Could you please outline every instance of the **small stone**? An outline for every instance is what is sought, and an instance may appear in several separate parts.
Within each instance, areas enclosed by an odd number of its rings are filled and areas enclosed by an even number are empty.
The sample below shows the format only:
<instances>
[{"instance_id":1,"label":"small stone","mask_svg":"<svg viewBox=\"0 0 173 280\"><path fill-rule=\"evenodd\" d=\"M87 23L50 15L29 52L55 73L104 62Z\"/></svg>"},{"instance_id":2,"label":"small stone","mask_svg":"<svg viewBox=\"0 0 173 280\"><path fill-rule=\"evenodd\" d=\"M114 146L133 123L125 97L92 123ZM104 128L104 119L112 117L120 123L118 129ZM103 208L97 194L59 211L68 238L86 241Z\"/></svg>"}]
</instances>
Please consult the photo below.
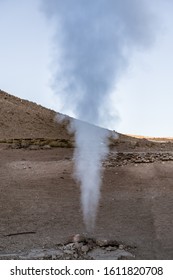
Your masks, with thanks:
<instances>
[{"instance_id":1,"label":"small stone","mask_svg":"<svg viewBox=\"0 0 173 280\"><path fill-rule=\"evenodd\" d=\"M73 242L81 242L85 240L84 236L80 235L81 234L77 234L72 237Z\"/></svg>"},{"instance_id":2,"label":"small stone","mask_svg":"<svg viewBox=\"0 0 173 280\"><path fill-rule=\"evenodd\" d=\"M108 251L113 251L117 248L113 247L110 246L105 249Z\"/></svg>"},{"instance_id":3,"label":"small stone","mask_svg":"<svg viewBox=\"0 0 173 280\"><path fill-rule=\"evenodd\" d=\"M71 256L68 255L62 259L66 260L70 260L71 258Z\"/></svg>"},{"instance_id":4,"label":"small stone","mask_svg":"<svg viewBox=\"0 0 173 280\"><path fill-rule=\"evenodd\" d=\"M64 252L64 253L68 255L72 255L73 253L73 251L65 249Z\"/></svg>"},{"instance_id":5,"label":"small stone","mask_svg":"<svg viewBox=\"0 0 173 280\"><path fill-rule=\"evenodd\" d=\"M80 243L76 242L74 244L74 248L76 249L80 249L83 244L84 243Z\"/></svg>"},{"instance_id":6,"label":"small stone","mask_svg":"<svg viewBox=\"0 0 173 280\"><path fill-rule=\"evenodd\" d=\"M72 250L74 246L74 243L70 243L65 246L65 250Z\"/></svg>"},{"instance_id":7,"label":"small stone","mask_svg":"<svg viewBox=\"0 0 173 280\"><path fill-rule=\"evenodd\" d=\"M37 145L30 145L29 148L31 150L38 150L39 148L39 146Z\"/></svg>"},{"instance_id":8,"label":"small stone","mask_svg":"<svg viewBox=\"0 0 173 280\"><path fill-rule=\"evenodd\" d=\"M120 250L123 250L124 249L124 245L120 244L119 247Z\"/></svg>"},{"instance_id":9,"label":"small stone","mask_svg":"<svg viewBox=\"0 0 173 280\"><path fill-rule=\"evenodd\" d=\"M89 247L87 245L83 245L81 248L81 250L83 253L87 253L89 251Z\"/></svg>"},{"instance_id":10,"label":"small stone","mask_svg":"<svg viewBox=\"0 0 173 280\"><path fill-rule=\"evenodd\" d=\"M45 145L44 144L43 149L51 149L51 146L49 145Z\"/></svg>"},{"instance_id":11,"label":"small stone","mask_svg":"<svg viewBox=\"0 0 173 280\"><path fill-rule=\"evenodd\" d=\"M96 240L96 245L100 247L103 247L108 245L108 240L104 239L106 240Z\"/></svg>"},{"instance_id":12,"label":"small stone","mask_svg":"<svg viewBox=\"0 0 173 280\"><path fill-rule=\"evenodd\" d=\"M72 256L76 259L78 259L78 257L79 257L77 253L76 253Z\"/></svg>"}]
</instances>

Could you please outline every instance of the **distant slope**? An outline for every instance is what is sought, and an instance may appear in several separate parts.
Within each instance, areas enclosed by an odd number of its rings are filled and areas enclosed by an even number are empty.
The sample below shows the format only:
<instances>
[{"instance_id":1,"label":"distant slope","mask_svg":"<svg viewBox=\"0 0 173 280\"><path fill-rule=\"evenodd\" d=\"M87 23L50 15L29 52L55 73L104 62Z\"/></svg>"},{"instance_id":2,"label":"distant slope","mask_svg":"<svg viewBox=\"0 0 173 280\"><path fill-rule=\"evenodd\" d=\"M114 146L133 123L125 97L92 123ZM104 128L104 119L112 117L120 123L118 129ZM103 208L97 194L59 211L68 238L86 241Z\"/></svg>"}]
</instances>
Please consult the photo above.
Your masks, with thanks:
<instances>
[{"instance_id":1,"label":"distant slope","mask_svg":"<svg viewBox=\"0 0 173 280\"><path fill-rule=\"evenodd\" d=\"M67 131L67 121L63 121L61 124L55 121L55 117L57 114L55 111L47 109L35 103L24 100L11 95L3 91L0 91L0 139L19 138L60 138L69 139L69 135Z\"/></svg>"},{"instance_id":2,"label":"distant slope","mask_svg":"<svg viewBox=\"0 0 173 280\"><path fill-rule=\"evenodd\" d=\"M69 147L74 146L74 139L73 135L70 135L68 131L68 125L71 118L67 116L63 121L58 123L55 119L56 118L62 119L63 115L54 111L32 102L18 98L5 92L0 89L0 142L5 143L17 143L21 148L27 143L31 144L44 145L48 144L55 147L63 146L64 147ZM157 143L166 142L170 143L172 139L150 138L139 136L135 137L135 136L120 134L118 132L118 139L115 139L115 133L112 133L112 137L111 137L109 142L111 146L115 146L121 148L123 151L125 148L148 147L155 147ZM33 139L34 141L27 140L23 142L24 144L21 145L22 139ZM44 141L44 139L48 139L48 141Z\"/></svg>"}]
</instances>

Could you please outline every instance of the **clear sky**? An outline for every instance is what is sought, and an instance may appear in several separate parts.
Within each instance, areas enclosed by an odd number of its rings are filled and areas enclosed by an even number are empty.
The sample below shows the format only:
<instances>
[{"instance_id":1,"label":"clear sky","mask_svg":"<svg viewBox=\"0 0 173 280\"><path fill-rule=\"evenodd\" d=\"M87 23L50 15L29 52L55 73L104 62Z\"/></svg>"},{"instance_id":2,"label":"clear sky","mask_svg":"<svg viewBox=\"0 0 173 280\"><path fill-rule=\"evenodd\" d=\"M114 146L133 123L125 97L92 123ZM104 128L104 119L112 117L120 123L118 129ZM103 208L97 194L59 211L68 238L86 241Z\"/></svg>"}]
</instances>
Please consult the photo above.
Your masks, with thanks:
<instances>
[{"instance_id":1,"label":"clear sky","mask_svg":"<svg viewBox=\"0 0 173 280\"><path fill-rule=\"evenodd\" d=\"M110 110L113 116L111 121L104 124L107 127L123 133L151 136L164 136L173 137L173 111L172 107L173 101L173 38L173 1L165 0L150 0L153 12L156 18L155 33L155 38L151 47L140 52L134 53L130 60L129 68L123 73L111 95ZM53 38L55 29L53 21L48 20L40 10L40 4L41 0L0 0L0 88L5 91L25 99L39 103L46 107L51 108L64 113L73 113L64 111L65 106L51 88L52 73L54 70L54 53L58 51L53 43ZM118 122L115 116L118 115Z\"/></svg>"}]
</instances>

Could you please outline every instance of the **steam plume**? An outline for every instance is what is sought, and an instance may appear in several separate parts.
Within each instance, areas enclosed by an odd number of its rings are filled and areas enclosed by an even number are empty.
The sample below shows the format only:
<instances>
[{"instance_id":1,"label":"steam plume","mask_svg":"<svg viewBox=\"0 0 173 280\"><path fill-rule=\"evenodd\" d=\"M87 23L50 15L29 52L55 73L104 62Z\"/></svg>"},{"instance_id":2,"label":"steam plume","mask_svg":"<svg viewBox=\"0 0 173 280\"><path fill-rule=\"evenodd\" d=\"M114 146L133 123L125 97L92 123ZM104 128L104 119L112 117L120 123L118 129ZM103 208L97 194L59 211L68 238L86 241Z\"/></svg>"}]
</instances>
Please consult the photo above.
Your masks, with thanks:
<instances>
[{"instance_id":1,"label":"steam plume","mask_svg":"<svg viewBox=\"0 0 173 280\"><path fill-rule=\"evenodd\" d=\"M129 57L136 48L144 48L151 44L152 40L151 25L151 16L148 9L145 4L150 2L146 0L88 0L43 0L43 8L46 14L55 20L56 28L55 44L56 44L60 54L57 60L58 67L54 82L54 88L61 98L65 105L66 109L70 108L78 119L98 125L102 124L103 118L108 119L109 113L105 111L108 98L113 86L115 86L120 74L128 65ZM97 129L96 127L75 121L72 126L76 133L76 148L75 152L76 166L76 176L81 185L84 220L87 228L92 228L94 225L99 197L101 181L101 161L105 156L108 151L106 140L108 135L106 130Z\"/></svg>"}]
</instances>

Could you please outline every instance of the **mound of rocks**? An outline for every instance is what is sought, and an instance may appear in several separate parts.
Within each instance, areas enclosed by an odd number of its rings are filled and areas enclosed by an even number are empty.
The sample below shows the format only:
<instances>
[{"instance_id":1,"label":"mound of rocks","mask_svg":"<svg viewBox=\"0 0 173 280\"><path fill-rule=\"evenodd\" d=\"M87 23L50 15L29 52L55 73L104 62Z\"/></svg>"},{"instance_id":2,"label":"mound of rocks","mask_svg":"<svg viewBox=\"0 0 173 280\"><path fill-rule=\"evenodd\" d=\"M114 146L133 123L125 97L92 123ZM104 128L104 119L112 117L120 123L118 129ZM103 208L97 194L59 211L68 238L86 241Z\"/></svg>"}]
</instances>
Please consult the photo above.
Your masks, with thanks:
<instances>
[{"instance_id":1,"label":"mound of rocks","mask_svg":"<svg viewBox=\"0 0 173 280\"><path fill-rule=\"evenodd\" d=\"M133 259L134 257L130 251L132 247L124 245L120 243L115 240L100 239L88 238L78 234L76 235L75 235L66 242L68 243L62 244L58 244L57 247L58 251L59 249L59 253L54 256L49 256L49 259L74 260L80 260L95 259L99 260L103 259ZM43 258L46 259L48 258Z\"/></svg>"},{"instance_id":2,"label":"mound of rocks","mask_svg":"<svg viewBox=\"0 0 173 280\"><path fill-rule=\"evenodd\" d=\"M22 251L14 253L8 254L0 254L0 259L27 260L95 260L107 260L130 259L134 259L135 256L131 252L136 248L134 247L125 245L115 240L89 238L82 235L76 234L68 239L67 242L58 244L53 248L45 249L47 248L41 249L32 249L29 251Z\"/></svg>"},{"instance_id":3,"label":"mound of rocks","mask_svg":"<svg viewBox=\"0 0 173 280\"><path fill-rule=\"evenodd\" d=\"M173 153L171 152L147 152L120 152L116 154L111 152L105 162L103 162L103 166L108 167L122 166L124 165L131 164L150 163L158 161L157 162L163 161L161 162L168 161L173 161Z\"/></svg>"}]
</instances>

